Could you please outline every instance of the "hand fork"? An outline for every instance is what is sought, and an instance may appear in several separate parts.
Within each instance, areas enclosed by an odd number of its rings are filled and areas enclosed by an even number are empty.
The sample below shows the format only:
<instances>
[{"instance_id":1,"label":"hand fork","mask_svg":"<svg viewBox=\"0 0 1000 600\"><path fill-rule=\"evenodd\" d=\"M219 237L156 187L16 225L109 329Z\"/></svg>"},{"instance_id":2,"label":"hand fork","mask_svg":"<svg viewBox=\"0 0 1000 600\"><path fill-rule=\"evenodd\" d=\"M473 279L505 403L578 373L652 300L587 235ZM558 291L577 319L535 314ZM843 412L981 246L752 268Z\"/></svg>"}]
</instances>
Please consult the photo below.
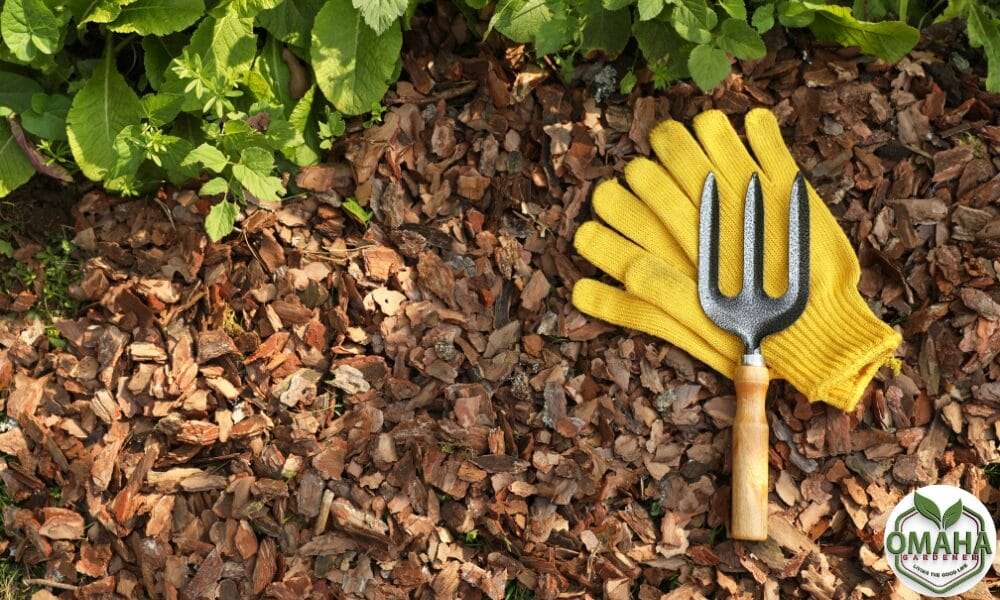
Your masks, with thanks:
<instances>
[{"instance_id":1,"label":"hand fork","mask_svg":"<svg viewBox=\"0 0 1000 600\"><path fill-rule=\"evenodd\" d=\"M760 348L763 338L789 327L803 313L808 297L810 254L809 231L809 206L804 179L798 174L792 187L789 209L788 242L788 284L786 294L775 299L764 291L764 216L763 198L758 174L752 175L745 197L744 214L742 291L735 297L724 296L719 289L719 198L714 173L710 173L705 181L701 198L699 231L698 282L699 300L704 313L721 328L739 337L744 342L745 352L734 374L737 402L732 434L732 495L730 537L739 540L765 540L767 536L768 502L768 427L765 411L765 401L769 377Z\"/></svg>"}]
</instances>

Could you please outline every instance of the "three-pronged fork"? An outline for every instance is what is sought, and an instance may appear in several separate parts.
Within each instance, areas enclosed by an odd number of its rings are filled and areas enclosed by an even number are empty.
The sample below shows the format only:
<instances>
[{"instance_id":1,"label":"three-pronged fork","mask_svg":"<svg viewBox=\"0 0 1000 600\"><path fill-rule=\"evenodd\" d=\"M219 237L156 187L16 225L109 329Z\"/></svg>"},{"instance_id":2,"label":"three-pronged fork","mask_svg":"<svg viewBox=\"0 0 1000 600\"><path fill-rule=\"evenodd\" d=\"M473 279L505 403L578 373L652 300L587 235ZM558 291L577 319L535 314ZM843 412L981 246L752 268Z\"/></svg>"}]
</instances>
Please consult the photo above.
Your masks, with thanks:
<instances>
[{"instance_id":1,"label":"three-pronged fork","mask_svg":"<svg viewBox=\"0 0 1000 600\"><path fill-rule=\"evenodd\" d=\"M735 297L724 296L719 288L719 199L714 173L710 173L704 184L700 207L698 273L699 300L704 313L721 328L739 337L744 343L745 351L734 375L737 399L732 435L732 494L730 538L742 540L763 540L767 538L768 500L768 426L764 409L769 377L760 346L763 338L787 328L801 315L808 301L810 260L808 196L802 174L797 175L792 187L789 208L788 243L788 284L786 293L776 299L764 291L764 203L759 179L756 173L751 178L745 197L744 214L742 291Z\"/></svg>"}]
</instances>

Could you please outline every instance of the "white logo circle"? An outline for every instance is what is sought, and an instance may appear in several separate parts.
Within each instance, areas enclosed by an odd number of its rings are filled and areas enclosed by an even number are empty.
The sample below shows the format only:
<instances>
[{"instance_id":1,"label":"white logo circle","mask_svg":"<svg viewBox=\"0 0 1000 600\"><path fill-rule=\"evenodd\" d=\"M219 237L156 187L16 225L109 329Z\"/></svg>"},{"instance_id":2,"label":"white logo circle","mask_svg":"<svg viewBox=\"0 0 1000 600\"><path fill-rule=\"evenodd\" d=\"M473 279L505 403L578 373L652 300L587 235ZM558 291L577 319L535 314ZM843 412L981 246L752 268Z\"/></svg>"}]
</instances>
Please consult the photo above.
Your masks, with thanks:
<instances>
[{"instance_id":1,"label":"white logo circle","mask_svg":"<svg viewBox=\"0 0 1000 600\"><path fill-rule=\"evenodd\" d=\"M886 559L895 575L908 587L920 594L935 597L953 596L967 591L984 578L992 564L997 542L996 528L988 509L973 495L957 487L946 485L931 485L918 489L904 497L889 515L883 539Z\"/></svg>"}]
</instances>

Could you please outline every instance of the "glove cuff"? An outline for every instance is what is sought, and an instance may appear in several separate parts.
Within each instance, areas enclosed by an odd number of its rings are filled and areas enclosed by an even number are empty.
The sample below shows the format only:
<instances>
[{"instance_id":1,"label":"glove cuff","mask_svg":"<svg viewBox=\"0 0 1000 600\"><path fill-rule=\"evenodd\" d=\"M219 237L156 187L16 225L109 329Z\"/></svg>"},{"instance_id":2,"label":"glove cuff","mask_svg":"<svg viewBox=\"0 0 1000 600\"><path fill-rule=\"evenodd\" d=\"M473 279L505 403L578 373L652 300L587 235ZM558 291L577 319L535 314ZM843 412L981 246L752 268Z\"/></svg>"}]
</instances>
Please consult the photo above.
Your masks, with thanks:
<instances>
[{"instance_id":1,"label":"glove cuff","mask_svg":"<svg viewBox=\"0 0 1000 600\"><path fill-rule=\"evenodd\" d=\"M817 295L811 298L806 311L799 320L782 333L765 340L765 355L775 357L774 370L813 401L821 400L845 411L853 411L871 379L882 366L888 365L898 369L898 361L892 357L902 338L898 333L874 315L859 293L853 289L838 289L832 294Z\"/></svg>"}]
</instances>

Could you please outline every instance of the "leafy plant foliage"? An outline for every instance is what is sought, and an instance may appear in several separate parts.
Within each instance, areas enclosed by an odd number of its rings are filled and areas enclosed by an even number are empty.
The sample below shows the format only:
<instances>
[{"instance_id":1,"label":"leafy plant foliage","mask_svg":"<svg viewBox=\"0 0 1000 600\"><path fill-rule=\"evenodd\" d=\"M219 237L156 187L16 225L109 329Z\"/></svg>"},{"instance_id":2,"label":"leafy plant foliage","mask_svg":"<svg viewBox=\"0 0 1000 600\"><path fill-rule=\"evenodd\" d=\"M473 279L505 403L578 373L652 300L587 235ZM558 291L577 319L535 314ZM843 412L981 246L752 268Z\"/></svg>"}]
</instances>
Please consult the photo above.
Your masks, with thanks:
<instances>
[{"instance_id":1,"label":"leafy plant foliage","mask_svg":"<svg viewBox=\"0 0 1000 600\"><path fill-rule=\"evenodd\" d=\"M730 73L732 59L754 60L763 57L766 51L761 35L777 24L790 28L809 27L818 38L848 46L859 46L864 52L889 61L897 61L913 47L920 37L916 29L902 21L869 22L859 19L849 7L808 0L782 0L746 3L742 0L501 0L489 25L515 41L534 43L538 54L573 54L600 50L612 56L621 52L633 36L653 72L656 83L662 85L688 76L703 90L711 90ZM972 4L976 0L960 0Z\"/></svg>"},{"instance_id":2,"label":"leafy plant foliage","mask_svg":"<svg viewBox=\"0 0 1000 600\"><path fill-rule=\"evenodd\" d=\"M244 203L277 203L287 192L281 173L316 162L348 128L344 117L371 113L364 126L380 122L382 97L400 74L403 31L420 0L0 0L0 197L11 192L39 171L67 182L75 172L119 194L139 194L165 181L178 185L197 181L202 195L217 197L205 224L211 238L218 239L232 231ZM1000 91L1000 19L993 4L970 0L942 0L928 10L922 0L853 0L852 7L812 0L453 0L470 19L489 18L484 34L496 32L516 42L531 44L536 56L550 55L565 74L571 71L575 59L597 53L610 58L633 51L647 63L656 87L688 77L706 91L718 85L730 72L732 59L760 59L766 51L762 35L774 27L809 28L818 38L852 46L890 62L900 59L918 40L917 26L930 17L966 19L970 42L989 58L988 89ZM634 71L628 71L617 85L626 94L639 83ZM351 215L367 223L364 211Z\"/></svg>"},{"instance_id":3,"label":"leafy plant foliage","mask_svg":"<svg viewBox=\"0 0 1000 600\"><path fill-rule=\"evenodd\" d=\"M112 191L135 195L165 180L178 185L201 177L201 194L220 197L205 222L210 236L217 240L233 229L243 202L275 203L287 192L278 171L315 162L345 129L343 116L369 112L376 106L400 71L401 24L411 0L4 0L0 12L0 117L0 176L0 195L5 195L24 183L37 170L30 157L36 152L50 163L63 163ZM23 141L15 138L15 126L27 133Z\"/></svg>"}]
</instances>

